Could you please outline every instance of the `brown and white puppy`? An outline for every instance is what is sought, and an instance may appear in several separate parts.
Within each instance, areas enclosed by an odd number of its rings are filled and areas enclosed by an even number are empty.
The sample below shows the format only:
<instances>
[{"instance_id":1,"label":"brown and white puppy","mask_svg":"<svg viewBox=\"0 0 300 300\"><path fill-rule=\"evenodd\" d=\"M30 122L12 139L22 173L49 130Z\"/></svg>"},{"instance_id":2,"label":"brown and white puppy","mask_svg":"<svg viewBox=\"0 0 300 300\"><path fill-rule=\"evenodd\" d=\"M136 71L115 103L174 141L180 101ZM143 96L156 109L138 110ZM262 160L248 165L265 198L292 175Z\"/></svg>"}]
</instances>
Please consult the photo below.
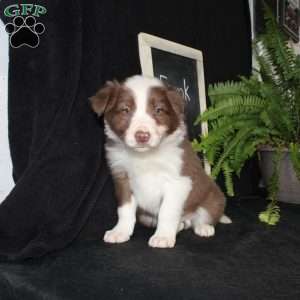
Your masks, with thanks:
<instances>
[{"instance_id":1,"label":"brown and white puppy","mask_svg":"<svg viewBox=\"0 0 300 300\"><path fill-rule=\"evenodd\" d=\"M113 176L118 204L118 221L114 228L105 233L104 241L110 243L119 243L128 241L133 233L137 215L140 222L146 225L156 227L156 231L149 241L149 246L162 248L175 246L177 232L185 228L192 227L197 235L206 237L214 235L214 225L218 222L229 223L230 219L224 216L225 198L222 192L212 179L202 169L201 162L190 146L184 121L184 101L181 95L173 88L166 87L159 79L140 76L129 77L124 83L109 82L90 99L93 110L100 116L104 113L105 131L107 136L106 149L107 158Z\"/></svg>"}]
</instances>

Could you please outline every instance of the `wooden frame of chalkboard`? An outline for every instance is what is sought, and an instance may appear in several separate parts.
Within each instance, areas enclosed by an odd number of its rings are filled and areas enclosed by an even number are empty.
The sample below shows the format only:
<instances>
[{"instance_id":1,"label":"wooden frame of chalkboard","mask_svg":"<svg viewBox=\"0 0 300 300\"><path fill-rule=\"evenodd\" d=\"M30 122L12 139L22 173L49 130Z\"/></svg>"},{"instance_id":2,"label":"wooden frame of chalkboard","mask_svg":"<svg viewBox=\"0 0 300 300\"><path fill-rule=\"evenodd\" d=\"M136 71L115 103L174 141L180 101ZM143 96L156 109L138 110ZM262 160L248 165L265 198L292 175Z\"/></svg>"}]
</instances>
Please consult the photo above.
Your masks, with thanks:
<instances>
[{"instance_id":1,"label":"wooden frame of chalkboard","mask_svg":"<svg viewBox=\"0 0 300 300\"><path fill-rule=\"evenodd\" d=\"M196 118L200 112L203 113L207 108L206 99L205 84L204 75L203 56L201 51L196 49L185 46L159 37L144 33L139 33L138 37L139 47L139 54L142 72L143 75L157 77L166 82L177 87L182 93L187 102L186 107L186 119L190 138L197 138L199 134L208 135L208 127L207 122L203 122L197 127L193 125ZM211 174L211 167L207 161L203 159L204 163L204 167L207 174Z\"/></svg>"}]
</instances>

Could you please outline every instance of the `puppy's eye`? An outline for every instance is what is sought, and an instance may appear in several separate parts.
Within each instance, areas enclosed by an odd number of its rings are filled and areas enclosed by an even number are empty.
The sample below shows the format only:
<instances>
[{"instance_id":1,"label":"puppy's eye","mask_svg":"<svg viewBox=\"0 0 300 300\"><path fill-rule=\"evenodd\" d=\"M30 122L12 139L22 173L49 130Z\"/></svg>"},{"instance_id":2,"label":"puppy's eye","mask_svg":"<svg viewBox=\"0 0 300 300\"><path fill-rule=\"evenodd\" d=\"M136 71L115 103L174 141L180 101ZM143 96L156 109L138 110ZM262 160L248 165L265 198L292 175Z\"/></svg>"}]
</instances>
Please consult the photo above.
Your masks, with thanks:
<instances>
[{"instance_id":1,"label":"puppy's eye","mask_svg":"<svg viewBox=\"0 0 300 300\"><path fill-rule=\"evenodd\" d=\"M156 115L157 114L161 114L163 112L163 108L159 107L156 107L155 110Z\"/></svg>"},{"instance_id":2,"label":"puppy's eye","mask_svg":"<svg viewBox=\"0 0 300 300\"><path fill-rule=\"evenodd\" d=\"M122 112L126 114L128 114L130 111L129 107L122 107L121 109L121 113Z\"/></svg>"}]
</instances>

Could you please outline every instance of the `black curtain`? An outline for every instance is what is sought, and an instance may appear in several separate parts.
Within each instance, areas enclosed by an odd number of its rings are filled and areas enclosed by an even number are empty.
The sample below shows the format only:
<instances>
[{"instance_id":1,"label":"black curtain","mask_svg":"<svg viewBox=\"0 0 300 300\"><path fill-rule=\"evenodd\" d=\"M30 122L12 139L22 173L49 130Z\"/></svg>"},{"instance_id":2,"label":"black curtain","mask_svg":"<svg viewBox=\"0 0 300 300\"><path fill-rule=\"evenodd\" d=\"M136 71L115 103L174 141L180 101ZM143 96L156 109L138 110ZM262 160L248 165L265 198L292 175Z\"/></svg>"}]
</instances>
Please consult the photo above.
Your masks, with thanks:
<instances>
[{"instance_id":1,"label":"black curtain","mask_svg":"<svg viewBox=\"0 0 300 300\"><path fill-rule=\"evenodd\" d=\"M140 71L137 42L137 34L142 31L203 50L206 84L229 79L237 79L239 75L249 75L251 70L251 46L248 1L244 0L221 1L213 0L209 1L189 0L183 1L159 0L95 0L85 1L81 0L65 1L52 0L34 2L47 8L47 13L37 18L47 28L41 36L38 48L21 47L17 49L10 48L9 77L9 135L14 177L16 186L0 206L0 258L10 260L41 256L54 250L63 248L76 239L101 239L104 232L115 223L115 205L111 178L105 162L103 147L104 140L103 123L96 118L89 108L87 99L107 80L115 78L121 80ZM252 161L245 170L237 186L239 195L247 195L255 193L257 185L257 165ZM3 9L14 1L2 0L0 4L3 23L11 22L12 18L4 16Z\"/></svg>"}]
</instances>

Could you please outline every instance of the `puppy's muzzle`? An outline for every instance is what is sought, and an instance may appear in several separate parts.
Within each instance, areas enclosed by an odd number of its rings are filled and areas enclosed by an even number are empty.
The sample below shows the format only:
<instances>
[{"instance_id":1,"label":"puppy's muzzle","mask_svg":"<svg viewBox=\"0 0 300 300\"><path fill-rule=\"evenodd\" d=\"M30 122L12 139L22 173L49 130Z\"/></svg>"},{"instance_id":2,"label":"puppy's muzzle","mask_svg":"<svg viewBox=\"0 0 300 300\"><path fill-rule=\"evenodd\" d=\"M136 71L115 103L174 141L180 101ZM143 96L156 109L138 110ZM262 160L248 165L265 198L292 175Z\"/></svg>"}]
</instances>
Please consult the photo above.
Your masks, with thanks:
<instances>
[{"instance_id":1,"label":"puppy's muzzle","mask_svg":"<svg viewBox=\"0 0 300 300\"><path fill-rule=\"evenodd\" d=\"M148 143L148 140L149 142L151 136L150 133L151 132L145 131L140 130L135 133L135 139L138 144L144 144Z\"/></svg>"}]
</instances>

